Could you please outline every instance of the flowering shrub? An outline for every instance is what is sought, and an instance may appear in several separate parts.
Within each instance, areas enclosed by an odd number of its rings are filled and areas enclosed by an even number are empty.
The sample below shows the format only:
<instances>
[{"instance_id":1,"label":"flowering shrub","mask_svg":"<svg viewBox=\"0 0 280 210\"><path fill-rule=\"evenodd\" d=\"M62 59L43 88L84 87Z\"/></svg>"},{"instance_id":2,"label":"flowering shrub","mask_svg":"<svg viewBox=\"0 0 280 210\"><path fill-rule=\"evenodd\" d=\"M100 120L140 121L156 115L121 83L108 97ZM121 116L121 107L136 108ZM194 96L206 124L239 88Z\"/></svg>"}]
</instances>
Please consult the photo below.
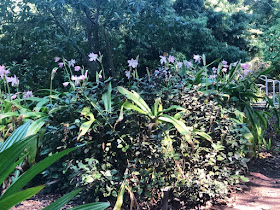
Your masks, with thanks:
<instances>
[{"instance_id":1,"label":"flowering shrub","mask_svg":"<svg viewBox=\"0 0 280 210\"><path fill-rule=\"evenodd\" d=\"M103 80L102 54L90 53L89 61L100 63L101 71L96 74L96 81L92 83L88 82L88 73L82 66L77 67L73 60L69 62L63 61L63 66L67 81L63 82L64 87L69 88L69 92L66 92L53 102L54 109L59 108L57 112L51 113L51 121L41 149L41 155L53 153L61 148L67 148L79 144L92 142L79 151L69 159L61 162L44 172L44 177L50 181L67 176L67 181L56 184L55 189L60 190L78 186L86 186L89 193L84 194L84 199L95 200L116 199L121 184L126 180L126 186L142 206L151 208L160 205L162 189L166 187L172 192L172 206L180 206L179 200L190 205L197 205L226 194L228 185L247 180L242 176L247 160L245 156L248 151L248 139L244 138L250 132L244 124L236 119L238 110L230 105L236 105L235 92L230 92L230 87L238 86L251 75L244 73L249 67L238 62L230 64L224 61L207 65L205 56L194 55L192 60L180 60L171 55L160 56L160 66L154 71L147 71L145 78L140 78L137 73L139 58L128 60L128 69L124 73L129 80L127 86L139 93L143 99L136 93L135 98L126 96L133 101L126 101L116 88L111 83L112 79ZM188 126L191 135L181 135L182 131L172 125L177 121ZM162 123L158 121L165 111L168 115L175 117L173 123ZM144 107L153 107L150 113ZM179 113L174 108L183 107ZM239 96L240 101L248 99ZM75 82L81 77L79 83Z\"/></svg>"}]
</instances>

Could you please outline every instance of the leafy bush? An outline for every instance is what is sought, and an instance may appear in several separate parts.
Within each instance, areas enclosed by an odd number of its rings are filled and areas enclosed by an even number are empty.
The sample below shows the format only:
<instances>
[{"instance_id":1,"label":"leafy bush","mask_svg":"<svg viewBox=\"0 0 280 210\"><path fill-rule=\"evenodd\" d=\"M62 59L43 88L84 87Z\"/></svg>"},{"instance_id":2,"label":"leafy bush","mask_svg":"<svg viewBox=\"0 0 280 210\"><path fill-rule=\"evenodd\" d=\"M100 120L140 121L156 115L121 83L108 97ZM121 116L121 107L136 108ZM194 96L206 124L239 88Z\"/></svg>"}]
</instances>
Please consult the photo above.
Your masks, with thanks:
<instances>
[{"instance_id":1,"label":"leafy bush","mask_svg":"<svg viewBox=\"0 0 280 210\"><path fill-rule=\"evenodd\" d=\"M243 177L244 169L248 160L245 157L248 150L248 139L244 137L250 132L244 123L237 121L240 112L231 106L225 99L224 93L218 94L213 89L213 83L206 81L204 75L197 77L203 72L195 68L208 69L207 65L202 67L197 64L192 71L198 73L194 76L177 68L176 64L166 63L164 66L144 78L138 79L136 77L131 79L130 88L140 92L141 96L134 92L112 86L110 80L87 84L88 88L77 87L71 92L64 93L60 98L54 101L54 107L60 107L58 111L52 113L50 126L48 127L41 154L53 153L62 148L66 148L79 144L91 142L69 158L55 165L44 172L43 176L50 181L57 181L56 189L65 190L79 186L85 186L88 192L83 195L84 199L95 200L116 199L121 183L125 183L126 189L130 189L129 194L139 203L143 206L152 207L160 205L162 190L168 188L171 194L174 207L180 205L180 201L184 201L190 205L197 205L226 194L228 185L247 180ZM57 182L58 180L67 177L67 182ZM176 123L187 129L184 133ZM129 100L121 96L118 92L124 94ZM205 91L206 85L210 91ZM164 122L162 117L169 120ZM162 113L168 111L168 115Z\"/></svg>"}]
</instances>

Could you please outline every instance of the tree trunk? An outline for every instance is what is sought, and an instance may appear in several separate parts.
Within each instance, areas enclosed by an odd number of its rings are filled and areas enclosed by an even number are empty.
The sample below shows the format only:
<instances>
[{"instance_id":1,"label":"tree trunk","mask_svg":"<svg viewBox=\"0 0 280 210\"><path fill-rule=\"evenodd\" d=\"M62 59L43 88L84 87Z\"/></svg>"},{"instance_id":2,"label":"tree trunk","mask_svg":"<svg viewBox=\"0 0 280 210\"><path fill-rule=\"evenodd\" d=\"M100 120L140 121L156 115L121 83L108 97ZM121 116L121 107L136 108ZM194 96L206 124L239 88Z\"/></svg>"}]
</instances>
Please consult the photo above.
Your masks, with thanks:
<instances>
[{"instance_id":1,"label":"tree trunk","mask_svg":"<svg viewBox=\"0 0 280 210\"><path fill-rule=\"evenodd\" d=\"M116 75L115 68L113 60L112 48L110 40L108 36L108 30L107 32L106 28L104 28L104 34L106 49L107 54L108 58L109 65L109 69L112 77L115 77Z\"/></svg>"}]
</instances>

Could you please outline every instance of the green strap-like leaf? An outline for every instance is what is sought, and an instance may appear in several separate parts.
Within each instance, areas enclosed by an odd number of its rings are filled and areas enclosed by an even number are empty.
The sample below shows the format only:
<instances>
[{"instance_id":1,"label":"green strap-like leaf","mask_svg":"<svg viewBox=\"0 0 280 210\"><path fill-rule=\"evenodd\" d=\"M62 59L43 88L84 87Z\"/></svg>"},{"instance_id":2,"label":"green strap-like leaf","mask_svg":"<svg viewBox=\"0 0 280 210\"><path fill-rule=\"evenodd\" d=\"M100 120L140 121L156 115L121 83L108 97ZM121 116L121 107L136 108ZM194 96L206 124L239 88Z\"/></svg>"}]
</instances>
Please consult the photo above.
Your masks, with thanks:
<instances>
[{"instance_id":1,"label":"green strap-like leaf","mask_svg":"<svg viewBox=\"0 0 280 210\"><path fill-rule=\"evenodd\" d=\"M94 115L90 112L90 108L86 107L82 110L81 115L83 115L87 118L89 118L89 121L84 122L80 127L80 133L77 139L78 140L84 135L87 133L90 128L92 124L95 120Z\"/></svg>"},{"instance_id":2,"label":"green strap-like leaf","mask_svg":"<svg viewBox=\"0 0 280 210\"><path fill-rule=\"evenodd\" d=\"M212 137L206 133L201 131L197 129L193 129L193 130L195 134L200 136L205 139L211 142L212 142Z\"/></svg>"},{"instance_id":3,"label":"green strap-like leaf","mask_svg":"<svg viewBox=\"0 0 280 210\"><path fill-rule=\"evenodd\" d=\"M180 106L176 105L173 105L171 106L167 109L162 110L162 114L163 112L167 112L173 110L178 110L182 111L186 110L186 109Z\"/></svg>"},{"instance_id":4,"label":"green strap-like leaf","mask_svg":"<svg viewBox=\"0 0 280 210\"><path fill-rule=\"evenodd\" d=\"M147 115L147 113L138 107L128 102L125 102L123 105L124 108L126 109L130 109L138 112L142 114Z\"/></svg>"},{"instance_id":5,"label":"green strap-like leaf","mask_svg":"<svg viewBox=\"0 0 280 210\"><path fill-rule=\"evenodd\" d=\"M29 128L30 122L28 122L26 123L15 130L12 134L4 143L0 145L0 152L2 152L13 145L15 143L19 141L25 137L27 132Z\"/></svg>"},{"instance_id":6,"label":"green strap-like leaf","mask_svg":"<svg viewBox=\"0 0 280 210\"><path fill-rule=\"evenodd\" d=\"M83 189L80 188L78 189L77 189L65 195L54 202L42 210L56 210L56 209L58 210L66 204L74 197Z\"/></svg>"},{"instance_id":7,"label":"green strap-like leaf","mask_svg":"<svg viewBox=\"0 0 280 210\"><path fill-rule=\"evenodd\" d=\"M0 120L2 120L6 118L13 117L18 117L20 114L16 112L8 112L6 113L0 114Z\"/></svg>"},{"instance_id":8,"label":"green strap-like leaf","mask_svg":"<svg viewBox=\"0 0 280 210\"><path fill-rule=\"evenodd\" d=\"M24 159L25 157L26 159L26 155L21 158L15 163L7 170L3 172L4 173L0 175L0 186L4 181L10 174L11 173L15 170L15 169Z\"/></svg>"},{"instance_id":9,"label":"green strap-like leaf","mask_svg":"<svg viewBox=\"0 0 280 210\"><path fill-rule=\"evenodd\" d=\"M106 112L111 113L111 109L112 105L111 94L112 90L111 81L108 85L107 90L107 92L102 95L102 99L104 104L105 110Z\"/></svg>"},{"instance_id":10,"label":"green strap-like leaf","mask_svg":"<svg viewBox=\"0 0 280 210\"><path fill-rule=\"evenodd\" d=\"M124 95L129 99L131 100L144 111L147 115L152 116L151 110L147 104L141 97L139 94L134 91L131 92L124 88L120 86L117 87L119 92Z\"/></svg>"},{"instance_id":11,"label":"green strap-like leaf","mask_svg":"<svg viewBox=\"0 0 280 210\"><path fill-rule=\"evenodd\" d=\"M59 159L77 148L71 148L66 150L65 150L55 154L51 156L46 158L30 168L30 169L20 176L17 181L10 186L5 192L2 196L3 197L7 197L19 191L33 178L38 174L44 170L55 162Z\"/></svg>"},{"instance_id":12,"label":"green strap-like leaf","mask_svg":"<svg viewBox=\"0 0 280 210\"><path fill-rule=\"evenodd\" d=\"M125 181L123 181L123 182L118 193L117 200L113 210L121 210L121 207L123 203L123 198L125 190Z\"/></svg>"},{"instance_id":13,"label":"green strap-like leaf","mask_svg":"<svg viewBox=\"0 0 280 210\"><path fill-rule=\"evenodd\" d=\"M183 135L190 135L191 131L192 131L192 127L188 127L182 122L168 115L163 114L159 119L161 121L168 122L174 125L177 130Z\"/></svg>"},{"instance_id":14,"label":"green strap-like leaf","mask_svg":"<svg viewBox=\"0 0 280 210\"><path fill-rule=\"evenodd\" d=\"M29 136L33 135L39 132L39 131L43 126L45 123L46 119L44 118L40 118L40 119L33 121L30 125L28 130L26 134L26 137Z\"/></svg>"},{"instance_id":15,"label":"green strap-like leaf","mask_svg":"<svg viewBox=\"0 0 280 210\"><path fill-rule=\"evenodd\" d=\"M110 203L103 202L100 202L96 203L91 203L82 205L77 207L71 208L71 210L104 210L110 206Z\"/></svg>"},{"instance_id":16,"label":"green strap-like leaf","mask_svg":"<svg viewBox=\"0 0 280 210\"><path fill-rule=\"evenodd\" d=\"M37 140L35 138L37 137L33 136L29 136L31 137L27 137L27 138L15 143L10 147L2 152L0 152L0 177L8 170L10 170L11 166L20 158L22 157L22 154L26 147L27 148L33 141Z\"/></svg>"},{"instance_id":17,"label":"green strap-like leaf","mask_svg":"<svg viewBox=\"0 0 280 210\"><path fill-rule=\"evenodd\" d=\"M45 186L39 186L31 188L30 188L23 191L18 192L11 195L3 199L1 197L0 204L0 209L3 210L7 210L11 208L17 204L29 198L30 198L41 191L44 187Z\"/></svg>"}]
</instances>

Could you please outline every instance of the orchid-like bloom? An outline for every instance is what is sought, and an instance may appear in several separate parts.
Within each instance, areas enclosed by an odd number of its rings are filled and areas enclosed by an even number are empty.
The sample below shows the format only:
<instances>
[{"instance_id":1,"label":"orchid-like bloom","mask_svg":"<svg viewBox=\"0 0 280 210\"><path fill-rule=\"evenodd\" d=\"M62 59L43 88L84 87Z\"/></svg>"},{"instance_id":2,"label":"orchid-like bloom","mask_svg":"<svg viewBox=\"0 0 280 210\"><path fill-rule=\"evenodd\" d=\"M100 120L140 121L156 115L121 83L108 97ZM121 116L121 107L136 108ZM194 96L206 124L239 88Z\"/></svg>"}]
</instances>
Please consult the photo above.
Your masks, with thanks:
<instances>
[{"instance_id":1,"label":"orchid-like bloom","mask_svg":"<svg viewBox=\"0 0 280 210\"><path fill-rule=\"evenodd\" d=\"M75 66L74 69L74 71L80 71L81 67L79 66Z\"/></svg>"},{"instance_id":2,"label":"orchid-like bloom","mask_svg":"<svg viewBox=\"0 0 280 210\"><path fill-rule=\"evenodd\" d=\"M69 82L66 82L62 83L64 87L67 87L69 84Z\"/></svg>"},{"instance_id":3,"label":"orchid-like bloom","mask_svg":"<svg viewBox=\"0 0 280 210\"><path fill-rule=\"evenodd\" d=\"M15 93L15 94L11 96L11 100L15 100L17 97L17 93Z\"/></svg>"},{"instance_id":4,"label":"orchid-like bloom","mask_svg":"<svg viewBox=\"0 0 280 210\"><path fill-rule=\"evenodd\" d=\"M200 63L201 61L201 56L199 55L193 55L193 60L194 58L195 62Z\"/></svg>"},{"instance_id":5,"label":"orchid-like bloom","mask_svg":"<svg viewBox=\"0 0 280 210\"><path fill-rule=\"evenodd\" d=\"M0 66L0 71L1 71L5 70L5 66L3 65Z\"/></svg>"},{"instance_id":6,"label":"orchid-like bloom","mask_svg":"<svg viewBox=\"0 0 280 210\"><path fill-rule=\"evenodd\" d=\"M9 70L5 70L5 66L3 65L1 66L0 67L0 75L2 79L5 77L7 77L5 76L11 72Z\"/></svg>"},{"instance_id":7,"label":"orchid-like bloom","mask_svg":"<svg viewBox=\"0 0 280 210\"><path fill-rule=\"evenodd\" d=\"M138 64L137 60L135 59L130 59L132 60L128 60L128 64L130 64L127 66L134 68L136 68Z\"/></svg>"},{"instance_id":8,"label":"orchid-like bloom","mask_svg":"<svg viewBox=\"0 0 280 210\"><path fill-rule=\"evenodd\" d=\"M73 67L74 67L74 65L76 62L76 60L74 59L72 59L69 61L69 65Z\"/></svg>"},{"instance_id":9,"label":"orchid-like bloom","mask_svg":"<svg viewBox=\"0 0 280 210\"><path fill-rule=\"evenodd\" d=\"M244 71L244 76L246 76L251 72L253 71L251 70L247 70L249 69L245 70Z\"/></svg>"},{"instance_id":10,"label":"orchid-like bloom","mask_svg":"<svg viewBox=\"0 0 280 210\"><path fill-rule=\"evenodd\" d=\"M87 70L84 75L77 76L75 75L72 76L71 79L72 80L75 82L75 86L78 86L79 85L81 81L85 80L87 78L88 70Z\"/></svg>"},{"instance_id":11,"label":"orchid-like bloom","mask_svg":"<svg viewBox=\"0 0 280 210\"><path fill-rule=\"evenodd\" d=\"M87 69L84 75L87 79L88 71Z\"/></svg>"},{"instance_id":12,"label":"orchid-like bloom","mask_svg":"<svg viewBox=\"0 0 280 210\"><path fill-rule=\"evenodd\" d=\"M78 76L74 75L71 77L71 81L72 80L75 82L75 86L78 86L80 84L80 80Z\"/></svg>"},{"instance_id":13,"label":"orchid-like bloom","mask_svg":"<svg viewBox=\"0 0 280 210\"><path fill-rule=\"evenodd\" d=\"M236 62L232 64L233 67L237 66L238 62L237 60Z\"/></svg>"},{"instance_id":14,"label":"orchid-like bloom","mask_svg":"<svg viewBox=\"0 0 280 210\"><path fill-rule=\"evenodd\" d=\"M60 59L60 57L54 57L55 62L58 62Z\"/></svg>"},{"instance_id":15,"label":"orchid-like bloom","mask_svg":"<svg viewBox=\"0 0 280 210\"><path fill-rule=\"evenodd\" d=\"M23 98L27 98L34 97L32 91L28 91L24 93Z\"/></svg>"},{"instance_id":16,"label":"orchid-like bloom","mask_svg":"<svg viewBox=\"0 0 280 210\"><path fill-rule=\"evenodd\" d=\"M244 63L246 64L241 64L241 67L245 70L249 70L249 66L250 67L249 63Z\"/></svg>"},{"instance_id":17,"label":"orchid-like bloom","mask_svg":"<svg viewBox=\"0 0 280 210\"><path fill-rule=\"evenodd\" d=\"M128 71L125 71L125 75L129 80L130 76L130 71L126 70Z\"/></svg>"},{"instance_id":18,"label":"orchid-like bloom","mask_svg":"<svg viewBox=\"0 0 280 210\"><path fill-rule=\"evenodd\" d=\"M227 72L227 68L223 68L222 70L225 74Z\"/></svg>"},{"instance_id":19,"label":"orchid-like bloom","mask_svg":"<svg viewBox=\"0 0 280 210\"><path fill-rule=\"evenodd\" d=\"M167 60L165 56L160 56L161 60L160 58L160 63L162 64L167 63Z\"/></svg>"},{"instance_id":20,"label":"orchid-like bloom","mask_svg":"<svg viewBox=\"0 0 280 210\"><path fill-rule=\"evenodd\" d=\"M213 67L212 70L215 75L217 72L217 68L215 67Z\"/></svg>"},{"instance_id":21,"label":"orchid-like bloom","mask_svg":"<svg viewBox=\"0 0 280 210\"><path fill-rule=\"evenodd\" d=\"M228 62L224 60L223 59L222 64L224 68L228 68L229 66L228 67Z\"/></svg>"},{"instance_id":22,"label":"orchid-like bloom","mask_svg":"<svg viewBox=\"0 0 280 210\"><path fill-rule=\"evenodd\" d=\"M194 64L190 61L185 61L185 65L187 69L191 68L193 65Z\"/></svg>"},{"instance_id":23,"label":"orchid-like bloom","mask_svg":"<svg viewBox=\"0 0 280 210\"><path fill-rule=\"evenodd\" d=\"M62 68L64 64L63 62L59 62L58 64L59 68Z\"/></svg>"},{"instance_id":24,"label":"orchid-like bloom","mask_svg":"<svg viewBox=\"0 0 280 210\"><path fill-rule=\"evenodd\" d=\"M181 69L183 65L183 62L178 62L177 65L178 69Z\"/></svg>"},{"instance_id":25,"label":"orchid-like bloom","mask_svg":"<svg viewBox=\"0 0 280 210\"><path fill-rule=\"evenodd\" d=\"M96 61L98 56L98 54L96 54L92 52L93 53L91 53L87 56L89 56L89 61Z\"/></svg>"},{"instance_id":26,"label":"orchid-like bloom","mask_svg":"<svg viewBox=\"0 0 280 210\"><path fill-rule=\"evenodd\" d=\"M227 61L223 60L222 63L222 65L227 65L229 63Z\"/></svg>"},{"instance_id":27,"label":"orchid-like bloom","mask_svg":"<svg viewBox=\"0 0 280 210\"><path fill-rule=\"evenodd\" d=\"M154 73L155 76L158 76L160 72L158 71L160 70L155 70Z\"/></svg>"},{"instance_id":28,"label":"orchid-like bloom","mask_svg":"<svg viewBox=\"0 0 280 210\"><path fill-rule=\"evenodd\" d=\"M99 75L99 79L102 79L102 75Z\"/></svg>"},{"instance_id":29,"label":"orchid-like bloom","mask_svg":"<svg viewBox=\"0 0 280 210\"><path fill-rule=\"evenodd\" d=\"M209 75L210 80L211 79L214 79L218 76L216 75Z\"/></svg>"},{"instance_id":30,"label":"orchid-like bloom","mask_svg":"<svg viewBox=\"0 0 280 210\"><path fill-rule=\"evenodd\" d=\"M170 55L168 58L168 62L170 63L174 63L175 59L175 57Z\"/></svg>"},{"instance_id":31,"label":"orchid-like bloom","mask_svg":"<svg viewBox=\"0 0 280 210\"><path fill-rule=\"evenodd\" d=\"M12 86L17 86L19 83L19 81L17 77L16 76L15 74L14 77L6 77L7 82L10 83L11 83Z\"/></svg>"}]
</instances>

